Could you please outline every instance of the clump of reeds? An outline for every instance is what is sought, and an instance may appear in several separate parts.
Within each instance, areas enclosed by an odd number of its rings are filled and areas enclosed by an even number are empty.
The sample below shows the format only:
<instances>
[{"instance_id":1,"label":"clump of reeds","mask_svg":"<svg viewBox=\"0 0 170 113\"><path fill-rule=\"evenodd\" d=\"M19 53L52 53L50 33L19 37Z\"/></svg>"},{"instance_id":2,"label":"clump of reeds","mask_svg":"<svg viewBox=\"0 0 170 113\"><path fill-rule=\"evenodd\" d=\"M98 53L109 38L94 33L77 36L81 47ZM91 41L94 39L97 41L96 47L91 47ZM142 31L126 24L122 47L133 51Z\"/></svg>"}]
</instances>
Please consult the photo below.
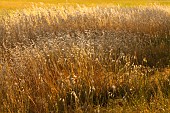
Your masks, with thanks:
<instances>
[{"instance_id":1,"label":"clump of reeds","mask_svg":"<svg viewBox=\"0 0 170 113\"><path fill-rule=\"evenodd\" d=\"M2 16L0 19L0 45L1 49L0 54L0 92L1 106L0 111L5 112L92 112L107 111L107 109L114 110L121 108L127 112L131 110L142 111L141 107L133 108L133 106L141 105L145 110L155 111L157 110L167 112L170 108L169 103L170 75L168 67L170 58L170 15L167 9L159 6L145 7L126 7L124 8L116 6L112 7L87 7L83 6L69 7L52 7L50 8L33 7L32 9L26 9ZM161 68L162 72L158 72ZM157 105L153 103L158 102Z\"/></svg>"},{"instance_id":2,"label":"clump of reeds","mask_svg":"<svg viewBox=\"0 0 170 113\"><path fill-rule=\"evenodd\" d=\"M12 48L18 45L30 46L32 43L39 43L39 40L47 40L46 36L51 39L58 39L58 37L68 37L80 38L79 41L87 41L93 43L98 41L103 48L107 48L108 51L112 49L115 51L120 50L118 51L124 54L129 54L137 57L138 61L140 65L144 57L150 66L161 65L162 62L169 62L167 58L169 58L169 44L170 26L169 22L170 18L169 13L166 7L165 8L159 7L161 6L145 7L124 8L115 6L113 7L79 7L57 7L51 6L51 8L45 8L35 7L31 9L26 9L15 13L11 15L7 15L1 18L1 43L0 45L5 48L6 46ZM94 46L96 51L99 47L97 43ZM76 45L80 46L81 44L78 42ZM64 39L71 41L67 38ZM107 45L107 47L104 46Z\"/></svg>"}]
</instances>

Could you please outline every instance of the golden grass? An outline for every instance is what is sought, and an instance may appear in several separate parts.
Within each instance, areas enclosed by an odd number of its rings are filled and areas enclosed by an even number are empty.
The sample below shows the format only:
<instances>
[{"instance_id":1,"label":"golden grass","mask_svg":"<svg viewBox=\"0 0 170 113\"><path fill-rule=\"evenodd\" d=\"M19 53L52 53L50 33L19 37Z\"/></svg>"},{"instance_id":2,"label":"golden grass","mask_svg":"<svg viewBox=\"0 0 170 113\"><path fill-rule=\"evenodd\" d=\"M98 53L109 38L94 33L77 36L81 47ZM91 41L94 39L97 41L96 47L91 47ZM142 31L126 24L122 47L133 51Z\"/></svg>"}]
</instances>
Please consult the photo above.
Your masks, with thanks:
<instances>
[{"instance_id":1,"label":"golden grass","mask_svg":"<svg viewBox=\"0 0 170 113\"><path fill-rule=\"evenodd\" d=\"M69 5L68 4L72 5L81 4L85 4L87 6L104 5L119 5L124 7L127 6L131 6L148 5L157 4L165 6L169 6L170 5L170 1L166 0L135 0L135 3L134 0L83 0L85 1L81 0L56 0L58 1L54 0L1 0L0 3L0 7L1 11L3 9L13 10L26 8L31 7L33 3L42 4L42 3L47 4L52 4L56 5L60 4L65 5L65 4Z\"/></svg>"},{"instance_id":2,"label":"golden grass","mask_svg":"<svg viewBox=\"0 0 170 113\"><path fill-rule=\"evenodd\" d=\"M20 112L24 113L35 112L85 112L147 112L168 112L170 109L170 72L169 68L170 54L170 18L169 7L155 6L122 7L116 6L111 6L105 7L99 6L87 7L78 5L76 6L66 6L34 7L29 9L25 9L11 13L6 13L0 16L0 50L0 105L0 112Z\"/></svg>"}]
</instances>

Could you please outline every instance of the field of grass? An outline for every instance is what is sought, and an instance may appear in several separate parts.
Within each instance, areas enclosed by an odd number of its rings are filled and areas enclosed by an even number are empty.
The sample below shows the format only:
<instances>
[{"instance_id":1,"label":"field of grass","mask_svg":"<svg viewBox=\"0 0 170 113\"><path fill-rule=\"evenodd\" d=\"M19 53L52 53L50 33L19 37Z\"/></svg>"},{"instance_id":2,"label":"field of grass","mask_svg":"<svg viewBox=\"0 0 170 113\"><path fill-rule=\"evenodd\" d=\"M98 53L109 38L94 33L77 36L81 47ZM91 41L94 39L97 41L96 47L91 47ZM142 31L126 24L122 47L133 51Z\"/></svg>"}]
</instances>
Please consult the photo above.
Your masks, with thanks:
<instances>
[{"instance_id":1,"label":"field of grass","mask_svg":"<svg viewBox=\"0 0 170 113\"><path fill-rule=\"evenodd\" d=\"M39 7L35 7L12 11L12 13L4 12L0 17L0 112L5 113L73 113L101 113L106 112L111 113L124 112L122 113L137 112L153 112L168 113L170 110L170 34L170 7L154 5L150 6L142 6L124 7L109 5L111 6L90 6L78 5L70 6L55 5L47 6L43 5Z\"/></svg>"},{"instance_id":2,"label":"field of grass","mask_svg":"<svg viewBox=\"0 0 170 113\"><path fill-rule=\"evenodd\" d=\"M1 0L0 3L0 9L13 9L11 10L15 9L26 8L32 6L33 3L39 3L52 4L58 5L59 4L63 4L65 3L73 5L78 3L79 4L84 4L88 5L92 6L90 5L103 4L108 5L108 4L112 5L111 4L123 6L127 6L144 5L154 4L165 5L170 5L170 1L168 0L135 0L135 3L134 0Z\"/></svg>"}]
</instances>

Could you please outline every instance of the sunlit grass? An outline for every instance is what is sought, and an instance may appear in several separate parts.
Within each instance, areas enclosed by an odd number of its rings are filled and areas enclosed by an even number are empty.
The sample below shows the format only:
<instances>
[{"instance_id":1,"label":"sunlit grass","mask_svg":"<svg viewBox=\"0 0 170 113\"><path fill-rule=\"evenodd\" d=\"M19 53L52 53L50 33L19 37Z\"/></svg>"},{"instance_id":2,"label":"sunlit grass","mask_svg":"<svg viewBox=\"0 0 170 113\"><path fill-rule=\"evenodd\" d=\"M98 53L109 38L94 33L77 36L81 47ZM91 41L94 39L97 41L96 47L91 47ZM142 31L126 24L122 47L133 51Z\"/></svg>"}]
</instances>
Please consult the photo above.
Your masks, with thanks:
<instances>
[{"instance_id":1,"label":"sunlit grass","mask_svg":"<svg viewBox=\"0 0 170 113\"><path fill-rule=\"evenodd\" d=\"M85 112L128 112L169 112L170 108L170 71L169 67L170 63L170 16L169 7L157 6L158 5L148 6L125 7L115 6L99 6L87 7L83 5L65 6L61 5L39 6L34 5L34 7L15 11L11 13L5 12L0 16L0 101L0 112L5 113L44 113L57 112L61 113L78 112L78 113Z\"/></svg>"},{"instance_id":2,"label":"sunlit grass","mask_svg":"<svg viewBox=\"0 0 170 113\"><path fill-rule=\"evenodd\" d=\"M170 1L166 0L148 0L150 1L144 0L135 0L135 3L134 0L56 0L58 1L54 0L3 0L1 1L0 2L0 9L20 9L24 8L29 7L33 4L31 3L38 3L42 2L40 3L51 4L56 4L56 5L60 4L64 4L66 3L71 5L80 4L84 4L88 6L97 5L101 5L99 4L106 5L113 5L128 6L145 5L153 4L166 5L166 6L170 5Z\"/></svg>"}]
</instances>

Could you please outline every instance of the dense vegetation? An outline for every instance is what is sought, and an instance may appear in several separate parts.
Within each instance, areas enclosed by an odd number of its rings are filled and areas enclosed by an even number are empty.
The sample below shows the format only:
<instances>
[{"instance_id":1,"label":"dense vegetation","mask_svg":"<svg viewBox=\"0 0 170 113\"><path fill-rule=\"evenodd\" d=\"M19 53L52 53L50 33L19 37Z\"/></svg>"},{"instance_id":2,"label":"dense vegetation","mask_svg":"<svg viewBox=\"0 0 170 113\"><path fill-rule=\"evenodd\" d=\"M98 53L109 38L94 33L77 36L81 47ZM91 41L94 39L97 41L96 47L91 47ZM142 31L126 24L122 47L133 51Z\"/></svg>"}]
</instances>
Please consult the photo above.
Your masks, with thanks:
<instances>
[{"instance_id":1,"label":"dense vegetation","mask_svg":"<svg viewBox=\"0 0 170 113\"><path fill-rule=\"evenodd\" d=\"M33 5L33 3L40 4L50 4L48 3L56 5L60 4L65 5L65 3L68 5L82 4L87 6L102 5L119 5L124 7L125 6L130 6L143 5L160 4L158 5L168 6L170 5L170 1L168 0L134 0L136 1L132 0L1 0L0 3L0 9L13 9L11 10L18 9L27 8Z\"/></svg>"},{"instance_id":2,"label":"dense vegetation","mask_svg":"<svg viewBox=\"0 0 170 113\"><path fill-rule=\"evenodd\" d=\"M169 67L170 61L170 14L169 7L153 6L129 7L110 6L106 7L99 6L87 7L86 6L68 6L33 7L29 9L25 9L11 13L4 13L0 18L0 95L0 112L22 113L65 112L136 112L140 111L145 112L166 112L170 111L170 71Z\"/></svg>"}]
</instances>

